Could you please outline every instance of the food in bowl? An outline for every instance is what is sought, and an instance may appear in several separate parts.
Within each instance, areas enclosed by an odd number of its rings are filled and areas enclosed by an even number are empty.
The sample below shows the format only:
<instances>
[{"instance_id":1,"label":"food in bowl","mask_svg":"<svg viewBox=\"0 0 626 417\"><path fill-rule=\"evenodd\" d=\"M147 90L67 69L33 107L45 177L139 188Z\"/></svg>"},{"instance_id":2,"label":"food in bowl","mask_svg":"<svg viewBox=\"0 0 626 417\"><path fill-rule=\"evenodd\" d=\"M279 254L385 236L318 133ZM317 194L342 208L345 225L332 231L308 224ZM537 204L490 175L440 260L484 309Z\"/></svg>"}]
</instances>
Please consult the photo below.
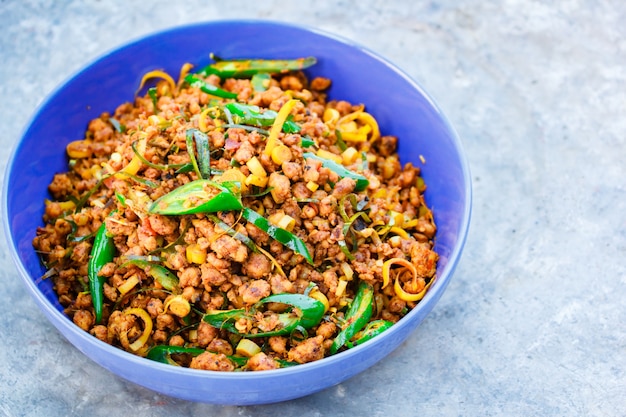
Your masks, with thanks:
<instances>
[{"instance_id":1,"label":"food in bowl","mask_svg":"<svg viewBox=\"0 0 626 417\"><path fill-rule=\"evenodd\" d=\"M192 368L221 371L274 369L315 361L353 347L385 331L417 305L435 279L438 254L432 249L436 226L424 199L425 185L417 166L400 164L396 138L380 132L377 121L362 104L328 99L325 92L333 80L319 76L308 80L305 69L316 62L315 57L292 60L219 60L197 71L187 63L176 81L164 71L149 71L143 78L139 91L147 84L156 84L130 103L121 104L112 114L105 113L90 122L84 137L67 145L68 171L56 174L48 188L53 199L45 202L44 226L39 228L33 242L48 271L43 278L52 280L61 305L77 326L108 344L154 360Z\"/></svg>"}]
</instances>

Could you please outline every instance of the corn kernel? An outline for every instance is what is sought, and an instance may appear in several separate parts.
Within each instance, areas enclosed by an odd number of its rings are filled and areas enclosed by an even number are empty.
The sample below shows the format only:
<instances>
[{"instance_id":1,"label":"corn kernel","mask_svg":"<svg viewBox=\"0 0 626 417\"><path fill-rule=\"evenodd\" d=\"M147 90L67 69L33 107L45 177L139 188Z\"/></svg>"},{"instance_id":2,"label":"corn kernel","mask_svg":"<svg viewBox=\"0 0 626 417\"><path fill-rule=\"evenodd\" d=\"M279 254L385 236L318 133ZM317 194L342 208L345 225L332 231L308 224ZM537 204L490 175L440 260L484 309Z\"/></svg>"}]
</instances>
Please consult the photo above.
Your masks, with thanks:
<instances>
[{"instance_id":1,"label":"corn kernel","mask_svg":"<svg viewBox=\"0 0 626 417\"><path fill-rule=\"evenodd\" d=\"M310 182L307 182L306 187L308 189L312 192L314 192L319 188L319 184L316 183L312 181L308 181Z\"/></svg>"},{"instance_id":2,"label":"corn kernel","mask_svg":"<svg viewBox=\"0 0 626 417\"><path fill-rule=\"evenodd\" d=\"M330 108L326 108L323 114L323 120L327 125L336 123L339 120L340 114L336 109Z\"/></svg>"},{"instance_id":3,"label":"corn kernel","mask_svg":"<svg viewBox=\"0 0 626 417\"><path fill-rule=\"evenodd\" d=\"M246 176L240 169L236 168L231 168L226 170L223 174L216 178L216 182L222 182L226 181L235 182L239 184L242 192L244 193L248 191L248 188L246 184Z\"/></svg>"},{"instance_id":4,"label":"corn kernel","mask_svg":"<svg viewBox=\"0 0 626 417\"><path fill-rule=\"evenodd\" d=\"M396 235L397 236L392 236L392 237L388 239L388 241L393 248L399 248L401 245L401 237Z\"/></svg>"},{"instance_id":5,"label":"corn kernel","mask_svg":"<svg viewBox=\"0 0 626 417\"><path fill-rule=\"evenodd\" d=\"M246 164L250 170L251 173L260 178L268 177L267 176L267 174L265 170L256 156L246 162Z\"/></svg>"},{"instance_id":6,"label":"corn kernel","mask_svg":"<svg viewBox=\"0 0 626 417\"><path fill-rule=\"evenodd\" d=\"M246 357L251 357L260 352L261 352L261 348L254 342L248 339L241 339L238 344L236 348L236 354Z\"/></svg>"},{"instance_id":7,"label":"corn kernel","mask_svg":"<svg viewBox=\"0 0 626 417\"><path fill-rule=\"evenodd\" d=\"M276 225L281 228L290 231L292 231L295 225L295 219L290 216L285 214L280 219Z\"/></svg>"},{"instance_id":8,"label":"corn kernel","mask_svg":"<svg viewBox=\"0 0 626 417\"><path fill-rule=\"evenodd\" d=\"M391 226L395 226L402 227L404 223L404 214L393 210L390 210L389 214L390 218L389 225Z\"/></svg>"},{"instance_id":9,"label":"corn kernel","mask_svg":"<svg viewBox=\"0 0 626 417\"><path fill-rule=\"evenodd\" d=\"M207 254L206 250L201 248L198 244L189 244L186 249L186 257L188 262L198 264L203 264L206 260Z\"/></svg>"},{"instance_id":10,"label":"corn kernel","mask_svg":"<svg viewBox=\"0 0 626 417\"><path fill-rule=\"evenodd\" d=\"M66 201L64 202L60 202L58 203L61 210L64 212L72 211L76 207L74 202L70 201Z\"/></svg>"},{"instance_id":11,"label":"corn kernel","mask_svg":"<svg viewBox=\"0 0 626 417\"><path fill-rule=\"evenodd\" d=\"M252 185L260 187L266 187L268 182L268 177L260 177L256 175L252 174L246 178L245 184L248 185Z\"/></svg>"},{"instance_id":12,"label":"corn kernel","mask_svg":"<svg viewBox=\"0 0 626 417\"><path fill-rule=\"evenodd\" d=\"M343 151L341 155L343 164L348 165L354 163L357 159L359 155L358 151L353 147L349 147Z\"/></svg>"},{"instance_id":13,"label":"corn kernel","mask_svg":"<svg viewBox=\"0 0 626 417\"><path fill-rule=\"evenodd\" d=\"M110 160L114 162L122 162L122 156L120 153L116 152L115 152L111 154Z\"/></svg>"},{"instance_id":14,"label":"corn kernel","mask_svg":"<svg viewBox=\"0 0 626 417\"><path fill-rule=\"evenodd\" d=\"M272 159L276 164L281 165L285 162L289 162L292 158L292 154L290 150L287 146L281 144L272 149L271 154Z\"/></svg>"},{"instance_id":15,"label":"corn kernel","mask_svg":"<svg viewBox=\"0 0 626 417\"><path fill-rule=\"evenodd\" d=\"M72 159L78 159L90 157L92 153L91 146L91 141L87 140L78 140L71 142L67 145L66 149L68 156Z\"/></svg>"},{"instance_id":16,"label":"corn kernel","mask_svg":"<svg viewBox=\"0 0 626 417\"><path fill-rule=\"evenodd\" d=\"M74 217L74 222L75 222L77 226L85 226L89 221L89 215L83 212L79 213L77 213Z\"/></svg>"},{"instance_id":17,"label":"corn kernel","mask_svg":"<svg viewBox=\"0 0 626 417\"><path fill-rule=\"evenodd\" d=\"M148 118L149 125L153 126L157 126L166 120L157 115L150 115Z\"/></svg>"}]
</instances>

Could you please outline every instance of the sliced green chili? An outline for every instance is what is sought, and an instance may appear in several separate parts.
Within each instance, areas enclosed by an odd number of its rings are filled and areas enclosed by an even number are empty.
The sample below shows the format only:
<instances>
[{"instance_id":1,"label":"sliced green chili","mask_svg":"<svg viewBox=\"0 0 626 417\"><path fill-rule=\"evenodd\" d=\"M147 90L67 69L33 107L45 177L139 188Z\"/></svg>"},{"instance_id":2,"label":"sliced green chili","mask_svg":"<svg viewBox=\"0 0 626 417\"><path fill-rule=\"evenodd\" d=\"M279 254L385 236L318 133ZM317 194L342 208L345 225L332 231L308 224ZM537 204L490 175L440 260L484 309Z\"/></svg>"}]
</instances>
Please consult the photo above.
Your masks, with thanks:
<instances>
[{"instance_id":1,"label":"sliced green chili","mask_svg":"<svg viewBox=\"0 0 626 417\"><path fill-rule=\"evenodd\" d=\"M203 320L214 327L226 330L232 333L250 338L276 336L292 334L290 333L299 327L306 329L311 328L319 324L323 316L325 307L321 302L311 297L301 294L282 293L269 296L262 299L249 309L239 309L214 312L204 315ZM263 332L243 334L239 332L235 325L238 320L245 319L252 321L256 321L255 316L262 306L268 303L279 303L288 305L290 307L286 312L278 314L278 320L281 326L274 330Z\"/></svg>"},{"instance_id":2,"label":"sliced green chili","mask_svg":"<svg viewBox=\"0 0 626 417\"><path fill-rule=\"evenodd\" d=\"M153 106L153 112L158 115L158 105L157 107L158 101L156 86L148 89L148 94L151 99Z\"/></svg>"},{"instance_id":3,"label":"sliced green chili","mask_svg":"<svg viewBox=\"0 0 626 417\"><path fill-rule=\"evenodd\" d=\"M336 139L336 143L339 148L342 152L346 150L347 149L347 145L346 144L343 140L341 132L337 129L336 131L335 129Z\"/></svg>"},{"instance_id":4,"label":"sliced green chili","mask_svg":"<svg viewBox=\"0 0 626 417\"><path fill-rule=\"evenodd\" d=\"M346 346L349 348L356 346L365 342L377 336L383 332L391 327L394 323L390 321L380 319L371 322L367 324L367 326L353 337L354 341L350 341L346 342Z\"/></svg>"},{"instance_id":5,"label":"sliced green chili","mask_svg":"<svg viewBox=\"0 0 626 417\"><path fill-rule=\"evenodd\" d=\"M227 118L229 114L232 119L232 124L239 125L248 125L256 127L270 127L273 125L278 113L272 110L266 110L261 112L259 107L255 105L250 105L236 102L232 102L223 106L224 112ZM293 120L293 115L289 115L288 119L283 123L282 130L286 133L297 133L301 131L301 127ZM231 124L231 119L228 119L230 126Z\"/></svg>"},{"instance_id":6,"label":"sliced green chili","mask_svg":"<svg viewBox=\"0 0 626 417\"><path fill-rule=\"evenodd\" d=\"M303 136L301 139L301 146L307 148L312 146L316 146L316 142L311 137L307 136Z\"/></svg>"},{"instance_id":7,"label":"sliced green chili","mask_svg":"<svg viewBox=\"0 0 626 417\"><path fill-rule=\"evenodd\" d=\"M207 179L211 176L210 157L210 152L208 138L206 134L197 129L187 129L186 134L187 150L191 160L192 164L196 170L199 178ZM194 146L193 145L195 139L195 146L197 154L197 159L193 151Z\"/></svg>"},{"instance_id":8,"label":"sliced green chili","mask_svg":"<svg viewBox=\"0 0 626 417\"><path fill-rule=\"evenodd\" d=\"M136 156L138 157L141 162L147 166L157 169L162 170L167 170L170 168L178 169L182 167L187 164L165 164L167 165L156 164L149 161L140 153L136 146L138 141L131 142L131 148Z\"/></svg>"},{"instance_id":9,"label":"sliced green chili","mask_svg":"<svg viewBox=\"0 0 626 417\"><path fill-rule=\"evenodd\" d=\"M257 246L254 241L247 236L239 232L230 226L214 215L208 215L209 219L211 220L218 226L223 230L230 236L240 241L246 245L250 249L254 252L258 252Z\"/></svg>"},{"instance_id":10,"label":"sliced green chili","mask_svg":"<svg viewBox=\"0 0 626 417\"><path fill-rule=\"evenodd\" d=\"M211 74L217 75L221 78L248 78L259 73L282 73L295 70L301 70L314 65L317 61L315 57L302 58L287 60L276 60L269 59L261 60L239 59L233 60L219 60L203 68L199 73L205 76ZM217 58L213 55L211 55L213 59Z\"/></svg>"},{"instance_id":11,"label":"sliced green chili","mask_svg":"<svg viewBox=\"0 0 626 417\"><path fill-rule=\"evenodd\" d=\"M200 213L212 213L220 211L224 211L237 210L243 207L240 197L235 192L235 185L227 181L220 183L205 179L199 179L190 182L176 189L154 201L148 209L149 213L168 215L180 215ZM217 194L209 193L207 188L216 188L221 191Z\"/></svg>"},{"instance_id":12,"label":"sliced green chili","mask_svg":"<svg viewBox=\"0 0 626 417\"><path fill-rule=\"evenodd\" d=\"M173 292L178 292L179 286L179 279L173 273L163 266L156 263L140 259L129 259L121 266L134 265L142 269L166 289Z\"/></svg>"},{"instance_id":13,"label":"sliced green chili","mask_svg":"<svg viewBox=\"0 0 626 417\"><path fill-rule=\"evenodd\" d=\"M339 177L344 178L349 178L354 179L356 183L355 191L361 191L366 188L370 184L366 177L360 174L355 173L347 169L343 166L339 164L334 161L323 158L309 152L307 152L302 155L306 160L307 158L320 161L324 167L325 167L336 173Z\"/></svg>"},{"instance_id":14,"label":"sliced green chili","mask_svg":"<svg viewBox=\"0 0 626 417\"><path fill-rule=\"evenodd\" d=\"M285 121L282 128L283 132L291 134L295 133L299 133L301 131L301 127L294 120L294 116L290 114Z\"/></svg>"},{"instance_id":15,"label":"sliced green chili","mask_svg":"<svg viewBox=\"0 0 626 417\"><path fill-rule=\"evenodd\" d=\"M245 124L260 127L272 126L277 114L274 110L268 110L261 112L259 107L255 105L249 105L241 103L233 102L232 103L228 103L223 107L230 112L233 122L237 124Z\"/></svg>"},{"instance_id":16,"label":"sliced green chili","mask_svg":"<svg viewBox=\"0 0 626 417\"><path fill-rule=\"evenodd\" d=\"M340 332L334 340L329 353L334 354L351 339L358 332L365 326L371 317L372 313L374 293L373 286L364 281L360 281L357 292L345 316L345 321Z\"/></svg>"},{"instance_id":17,"label":"sliced green chili","mask_svg":"<svg viewBox=\"0 0 626 417\"><path fill-rule=\"evenodd\" d=\"M208 83L192 74L188 74L185 78L185 81L192 87L198 88L205 93L219 97L226 98L236 98L238 94L224 90L221 88Z\"/></svg>"},{"instance_id":18,"label":"sliced green chili","mask_svg":"<svg viewBox=\"0 0 626 417\"><path fill-rule=\"evenodd\" d=\"M251 83L252 87L255 92L261 92L266 91L270 84L271 77L270 73L263 72L252 75L251 79Z\"/></svg>"},{"instance_id":19,"label":"sliced green chili","mask_svg":"<svg viewBox=\"0 0 626 417\"><path fill-rule=\"evenodd\" d=\"M227 123L222 125L219 127L226 128L236 128L252 132L256 132L265 136L269 136L269 131L258 127L232 123Z\"/></svg>"},{"instance_id":20,"label":"sliced green chili","mask_svg":"<svg viewBox=\"0 0 626 417\"><path fill-rule=\"evenodd\" d=\"M95 321L98 325L102 318L104 299L104 285L106 278L98 275L103 266L113 260L115 249L112 237L108 235L104 220L96 233L93 245L91 251L88 264L88 273L89 287L95 314Z\"/></svg>"},{"instance_id":21,"label":"sliced green chili","mask_svg":"<svg viewBox=\"0 0 626 417\"><path fill-rule=\"evenodd\" d=\"M265 232L271 237L295 252L301 254L311 264L313 264L313 260L309 251L304 242L297 236L286 230L273 225L265 218L257 213L253 210L248 208L243 208L241 216Z\"/></svg>"}]
</instances>

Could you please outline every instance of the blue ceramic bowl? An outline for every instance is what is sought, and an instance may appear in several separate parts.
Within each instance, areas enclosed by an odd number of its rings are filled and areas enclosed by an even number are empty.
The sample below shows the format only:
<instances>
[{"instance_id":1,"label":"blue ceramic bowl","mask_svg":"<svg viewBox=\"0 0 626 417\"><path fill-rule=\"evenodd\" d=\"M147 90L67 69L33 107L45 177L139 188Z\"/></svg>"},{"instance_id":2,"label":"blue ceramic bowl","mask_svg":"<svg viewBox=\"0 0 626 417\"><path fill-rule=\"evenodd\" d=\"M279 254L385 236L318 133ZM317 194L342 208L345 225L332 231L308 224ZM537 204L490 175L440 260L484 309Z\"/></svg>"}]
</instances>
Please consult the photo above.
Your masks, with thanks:
<instances>
[{"instance_id":1,"label":"blue ceramic bowl","mask_svg":"<svg viewBox=\"0 0 626 417\"><path fill-rule=\"evenodd\" d=\"M48 97L30 120L8 163L3 194L4 222L12 255L26 287L52 324L79 350L106 369L128 380L161 393L190 400L220 404L243 405L277 402L307 395L337 384L370 367L387 355L408 337L432 309L443 293L459 260L469 226L471 206L471 190L468 166L458 138L443 114L421 87L395 66L370 51L350 42L316 30L265 21L218 21L181 27L155 34L127 44L100 58L70 78ZM376 117L383 133L399 137L401 160L423 167L423 176L427 184L426 201L433 210L438 229L435 248L440 256L436 281L419 305L397 324L380 336L360 346L316 362L289 368L262 372L224 373L188 369L161 364L133 355L104 343L75 326L62 312L50 282L38 280L45 271L31 244L36 228L41 225L44 199L48 198L47 186L55 173L66 170L65 144L83 136L88 121L106 111L112 111L121 103L131 100L143 74L153 69L162 69L176 75L184 62L207 63L210 51L222 57L292 58L311 55L318 57L318 64L307 71L310 76L322 75L332 79L330 98L366 104L368 111ZM426 164L420 163L420 154L425 158Z\"/></svg>"}]
</instances>

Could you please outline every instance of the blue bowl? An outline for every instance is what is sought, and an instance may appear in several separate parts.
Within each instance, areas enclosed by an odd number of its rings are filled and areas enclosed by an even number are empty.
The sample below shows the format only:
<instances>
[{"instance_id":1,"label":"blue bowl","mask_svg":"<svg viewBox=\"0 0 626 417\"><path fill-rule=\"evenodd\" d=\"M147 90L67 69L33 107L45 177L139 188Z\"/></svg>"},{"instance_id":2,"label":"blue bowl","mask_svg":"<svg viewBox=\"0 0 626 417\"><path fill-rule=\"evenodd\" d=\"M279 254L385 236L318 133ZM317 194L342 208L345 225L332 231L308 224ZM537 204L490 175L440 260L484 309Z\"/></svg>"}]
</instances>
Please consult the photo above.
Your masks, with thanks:
<instances>
[{"instance_id":1,"label":"blue bowl","mask_svg":"<svg viewBox=\"0 0 626 417\"><path fill-rule=\"evenodd\" d=\"M8 163L3 193L4 224L13 258L26 287L52 324L78 349L101 366L125 379L164 394L189 400L219 404L242 405L278 402L307 395L337 384L372 366L401 344L425 318L442 295L460 258L470 222L471 192L469 169L457 135L444 116L424 90L397 67L363 47L317 30L266 21L218 21L180 27L155 34L127 44L103 56L70 78L48 97L29 122ZM169 366L136 356L102 342L80 329L63 313L50 281L39 280L45 271L31 244L37 227L41 225L44 199L49 198L47 186L55 173L66 170L65 144L82 137L89 121L105 111L111 112L121 103L131 101L144 73L161 68L176 75L184 62L207 63L210 51L222 57L292 58L311 55L318 57L318 64L308 70L309 76L324 76L332 79L329 98L365 104L378 121L383 133L398 136L402 162L410 161L421 167L427 187L426 202L433 210L438 228L435 247L440 256L435 283L417 307L385 333L364 344L320 361L289 368L262 372L222 373Z\"/></svg>"}]
</instances>

